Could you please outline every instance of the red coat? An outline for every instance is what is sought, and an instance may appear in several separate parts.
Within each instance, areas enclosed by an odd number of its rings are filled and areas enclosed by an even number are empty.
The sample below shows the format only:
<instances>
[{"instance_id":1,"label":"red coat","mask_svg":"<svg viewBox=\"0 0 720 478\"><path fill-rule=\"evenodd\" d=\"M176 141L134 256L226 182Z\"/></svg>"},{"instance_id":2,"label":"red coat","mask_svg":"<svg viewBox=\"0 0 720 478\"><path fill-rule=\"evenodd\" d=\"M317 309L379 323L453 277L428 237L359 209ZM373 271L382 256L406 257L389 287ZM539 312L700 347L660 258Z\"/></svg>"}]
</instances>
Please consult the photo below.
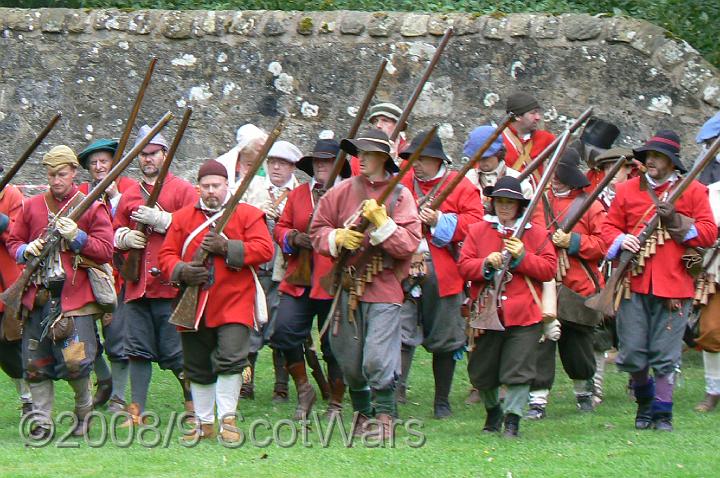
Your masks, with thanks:
<instances>
[{"instance_id":1,"label":"red coat","mask_svg":"<svg viewBox=\"0 0 720 478\"><path fill-rule=\"evenodd\" d=\"M464 178L441 205L439 209L442 213L455 213L458 219L456 228L450 244L444 247L439 247L432 243L432 234L429 227L423 227L423 231L432 259L437 279L440 297L445 297L457 294L463 291L464 282L458 271L453 249L458 246L460 242L464 240L467 234L468 226L481 220L484 214L484 208L479 191L468 179ZM427 194L443 179L439 178L427 181L415 181L414 172L404 176L401 181L412 193L417 202L418 198L416 190L416 184L423 195ZM458 174L454 171L449 173L445 182L438 192L444 190L446 185Z\"/></svg>"},{"instance_id":2,"label":"red coat","mask_svg":"<svg viewBox=\"0 0 720 478\"><path fill-rule=\"evenodd\" d=\"M570 267L562 282L565 286L584 296L589 296L596 292L594 284L580 263L578 258L582 258L598 280L600 287L604 286L604 279L599 270L599 263L607 253L607 246L601 234L602 228L606 219L606 213L601 203L595 201L572 230L573 236L570 246L567 250ZM548 195L549 203L557 220L561 222L566 216L571 205L581 191L575 190L565 197L556 197L550 189ZM553 232L557 227L553 227Z\"/></svg>"},{"instance_id":3,"label":"red coat","mask_svg":"<svg viewBox=\"0 0 720 478\"><path fill-rule=\"evenodd\" d=\"M152 268L159 267L158 258L158 253L166 235L153 231L148 236L147 244L144 255L144 274L140 274L139 282L126 282L125 298L126 302L144 297L153 298L175 298L178 290L168 284L163 284L160 276L154 276L149 273ZM186 206L195 204L198 199L195 188L188 182L168 172L157 204L166 212L174 212ZM142 190L138 182L124 192L117 207L113 223L115 229L122 227L135 227L135 222L130 219L131 213L147 202L147 196ZM152 192L153 186L142 183L148 192Z\"/></svg>"},{"instance_id":4,"label":"red coat","mask_svg":"<svg viewBox=\"0 0 720 478\"><path fill-rule=\"evenodd\" d=\"M687 272L681 258L687 247L710 247L717 238L717 230L709 202L707 188L695 180L675 203L676 212L694 218L698 237L680 244L671 239L665 241L664 245L657 245L656 254L646 259L643 273L631 278L631 292L645 294L652 294L658 297L681 299L694 297L694 280ZM651 218L655 211L652 201L647 191L640 189L640 176L616 185L616 195L608 212L607 221L602 230L602 235L609 248L620 234L629 233L636 235L642 230L644 221ZM655 190L659 198L667 188L667 182Z\"/></svg>"},{"instance_id":5,"label":"red coat","mask_svg":"<svg viewBox=\"0 0 720 478\"><path fill-rule=\"evenodd\" d=\"M137 185L137 181L126 176L121 176L114 182L116 182L119 194L122 194L132 186ZM90 182L84 182L79 185L79 190L85 194L89 193Z\"/></svg>"},{"instance_id":6,"label":"red coat","mask_svg":"<svg viewBox=\"0 0 720 478\"><path fill-rule=\"evenodd\" d=\"M392 268L386 267L367 285L360 301L372 303L403 303L404 297L401 282L408 275L412 254L416 251L421 239L421 227L414 200L408 189L403 186L390 215L397 227L387 239L377 246L383 253L384 259L392 262ZM325 193L320 201L312 223L311 232L313 246L320 254L331 256L330 234L337 228L343 228L345 222L357 211L362 201L367 198L377 199L387 186L390 179L372 182L362 175L343 181ZM361 249L369 247L369 235L366 231L366 238ZM357 259L357 253L349 261L350 266ZM371 226L368 231L372 232L375 228Z\"/></svg>"},{"instance_id":7,"label":"red coat","mask_svg":"<svg viewBox=\"0 0 720 478\"><path fill-rule=\"evenodd\" d=\"M78 228L86 233L87 240L80 250L81 255L99 264L109 263L112 259L113 245L113 231L109 216L101 204L97 203L91 206L77 222ZM49 211L45 201L45 194L39 194L25 201L22 213L18 217L12 228L7 244L10 255L17 258L19 249L42 235L47 227ZM66 276L62 292L61 303L63 312L73 311L95 301L85 269L81 268L73 269L74 252L67 250L60 253L61 260ZM27 309L32 310L37 289L36 285L30 285L23 296L23 304ZM75 184L67 197L56 205L59 211L79 190Z\"/></svg>"},{"instance_id":8,"label":"red coat","mask_svg":"<svg viewBox=\"0 0 720 478\"><path fill-rule=\"evenodd\" d=\"M297 187L289 193L285 207L274 229L274 239L282 249L288 233L295 230L303 233L307 231L311 216L314 208L314 204L310 188L310 183L306 183ZM332 269L332 258L321 255L315 248L312 252L311 267L311 285L310 298L324 300L333 298L320 286L320 279ZM304 293L306 288L289 283L285 278L294 272L298 266L297 251L285 255L288 261L286 273L279 287L280 291L295 297L299 297Z\"/></svg>"},{"instance_id":9,"label":"red coat","mask_svg":"<svg viewBox=\"0 0 720 478\"><path fill-rule=\"evenodd\" d=\"M13 283L20 274L21 268L17 263L14 256L9 253L7 247L7 242L12 228L18 217L22 214L23 206L23 195L15 186L9 185L0 193L0 213L7 215L10 222L6 230L0 236L0 243L3 245L0 248L0 292L3 291ZM4 304L0 301L0 312L4 311Z\"/></svg>"},{"instance_id":10,"label":"red coat","mask_svg":"<svg viewBox=\"0 0 720 478\"><path fill-rule=\"evenodd\" d=\"M206 327L212 328L227 324L237 323L253 327L256 288L249 266L257 266L272 259L274 249L262 211L245 203L240 202L223 233L231 240L242 240L244 247L244 264L240 269L230 268L222 257L213 256L214 274L214 282L208 291L209 295L203 317ZM207 232L207 228L193 239L188 246L185 254L181 256L183 245L189 234L208 219L196 204L182 208L174 213L173 220L157 258L164 277L167 281L180 261L189 262L200 245Z\"/></svg>"},{"instance_id":11,"label":"red coat","mask_svg":"<svg viewBox=\"0 0 720 478\"><path fill-rule=\"evenodd\" d=\"M533 132L528 140L524 141L518 137L523 145L527 144L532 139L532 146L530 150L530 159L534 159L555 140L555 135L548 131L538 129ZM505 161L508 167L512 168L520 155L513 143L503 133L503 140L506 152L505 155ZM512 125L508 125L508 130L515 134L517 134ZM543 169L542 164L534 174L541 174ZM517 169L520 171L524 170L524 166Z\"/></svg>"},{"instance_id":12,"label":"red coat","mask_svg":"<svg viewBox=\"0 0 720 478\"><path fill-rule=\"evenodd\" d=\"M551 280L555 275L557 264L555 249L547 238L548 231L533 224L524 234L522 240L525 246L525 255L518 265L511 270L512 280L507 284L502 294L503 306L497 310L505 326L528 326L542 321L542 310L536 303L525 279L526 275L531 281L538 297L542 297L542 282ZM486 284L483 265L486 257L492 252L501 251L503 247L503 239L510 236L500 234L496 225L484 220L470 226L464 242L458 265L461 276L466 280L472 281L470 295L475 300Z\"/></svg>"}]
</instances>

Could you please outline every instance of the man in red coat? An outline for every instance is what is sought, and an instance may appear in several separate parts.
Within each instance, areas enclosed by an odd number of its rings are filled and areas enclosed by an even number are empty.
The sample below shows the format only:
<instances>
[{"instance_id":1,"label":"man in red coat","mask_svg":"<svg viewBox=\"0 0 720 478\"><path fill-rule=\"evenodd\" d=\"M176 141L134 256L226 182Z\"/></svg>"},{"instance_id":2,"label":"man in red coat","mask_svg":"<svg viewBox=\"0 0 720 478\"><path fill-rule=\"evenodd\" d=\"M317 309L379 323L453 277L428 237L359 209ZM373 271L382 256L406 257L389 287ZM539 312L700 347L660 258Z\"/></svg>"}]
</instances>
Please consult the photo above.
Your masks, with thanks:
<instances>
[{"instance_id":1,"label":"man in red coat","mask_svg":"<svg viewBox=\"0 0 720 478\"><path fill-rule=\"evenodd\" d=\"M517 92L508 97L506 105L506 112L514 115L514 119L503 132L503 138L506 150L505 159L507 166L518 171L524 170L527 165L553 142L555 137L552 133L539 129L539 124L543 116L541 107L536 99L532 95L522 92ZM532 174L537 180L542 172L542 166Z\"/></svg>"},{"instance_id":2,"label":"man in red coat","mask_svg":"<svg viewBox=\"0 0 720 478\"><path fill-rule=\"evenodd\" d=\"M31 282L23 295L22 304L28 315L25 321L22 336L24 372L32 393L34 410L39 416L39 425L32 432L35 437L44 437L51 433L50 420L54 395L53 381L61 379L68 380L75 393L75 410L78 420L72 434L81 435L87 431L87 423L85 419L92 410L89 378L96 353L97 342L94 322L102 313L93 294L86 268L77 265L90 262L102 265L112 260L112 226L106 210L99 204L93 204L76 223L65 215L81 201L83 196L74 182L79 164L73 151L68 146L56 146L43 156L43 163L47 169L50 191L27 199L22 213L14 224L7 242L9 252L21 264L42 252L46 245L42 237L48 227L54 227L63 239L54 245L38 272L38 278ZM66 336L53 341L47 327L59 316L69 324Z\"/></svg>"},{"instance_id":3,"label":"man in red coat","mask_svg":"<svg viewBox=\"0 0 720 478\"><path fill-rule=\"evenodd\" d=\"M593 410L592 391L592 379L595 372L595 361L593 349L594 328L602 318L600 314L584 306L584 298L598 292L604 283L598 265L608 250L600 234L606 215L601 203L595 201L570 232L560 226L584 204L587 196L582 190L590 183L578 167L580 156L576 150L568 148L564 153L551 180L551 187L547 194L549 209L549 230L553 232L552 241L557 249L559 266L556 278L560 282L558 296L558 319L554 323L554 331L538 345L537 364L537 374L531 386L529 410L526 418L541 419L545 417L549 393L555 380L556 349L558 349L564 370L573 382L577 406L580 411L589 412Z\"/></svg>"},{"instance_id":4,"label":"man in red coat","mask_svg":"<svg viewBox=\"0 0 720 478\"><path fill-rule=\"evenodd\" d=\"M114 267L114 274L118 296L118 307L110 314L104 314L102 322L104 343L98 343L98 353L93 367L97 378L97 387L93 402L95 408L102 406L109 401L108 410L114 413L125 408L125 390L128 380L128 360L125 351L125 324L123 310L123 294L120 275ZM79 190L85 194L89 193L89 189L104 179L112 168L113 157L118 147L118 141L106 139L97 139L78 154L79 164L89 172L92 181L79 184ZM110 185L100 199L113 217L123 192L137 183L127 176L121 176ZM107 355L110 365L110 369L102 356L103 349Z\"/></svg>"},{"instance_id":5,"label":"man in red coat","mask_svg":"<svg viewBox=\"0 0 720 478\"><path fill-rule=\"evenodd\" d=\"M455 255L467 233L468 226L482 219L484 213L482 201L478 189L465 177L436 210L428 207L434 199L458 173L449 170L450 160L444 152L440 138L435 135L413 165L413 173L405 176L402 182L413 194L419 210L419 217L423 225L423 238L413 257L410 275L404 282L405 298L401 314L402 334L402 371L398 385L398 401L404 404L408 376L416 346L421 344L433 355L432 366L435 385L434 414L435 418L445 418L452 415L449 398L455 367L456 356L462 356L466 340L465 331L465 322L460 309L464 299L463 289L464 283L457 269ZM422 133L415 137L410 145L400 156L405 160L419 148L427 133Z\"/></svg>"},{"instance_id":6,"label":"man in red coat","mask_svg":"<svg viewBox=\"0 0 720 478\"><path fill-rule=\"evenodd\" d=\"M311 333L313 320L317 316L319 330L323 327L330 310L332 298L320 285L320 279L332 269L332 259L313 250L311 238L307 232L314 209L325 188L340 148L337 141L330 139L320 139L316 143L312 153L301 158L297 164L298 168L311 176L311 180L291 191L284 209L274 229L274 236L287 260L287 269L279 287L280 299L274 330L270 339L271 346L281 354L295 383L298 394L298 404L295 415L296 420L309 415L316 396L307 376L303 347ZM330 347L328 333L321 336L321 348L324 360L327 364L328 377L331 393L327 411L328 418L341 413L345 387L341 369ZM300 265L302 254L307 254L310 270L310 286L304 286L292 281ZM347 178L350 174L350 168L347 159L339 176Z\"/></svg>"},{"instance_id":7,"label":"man in red coat","mask_svg":"<svg viewBox=\"0 0 720 478\"><path fill-rule=\"evenodd\" d=\"M555 250L546 238L549 231L529 221L521 239L512 236L529 201L523 196L520 183L516 178L504 176L484 192L492 198L489 212L481 221L469 226L457 266L463 279L471 281L470 295L473 302L468 329L474 343L468 362L468 373L472 384L480 391L487 413L484 432L500 432L504 425L505 437L518 437L520 420L528 400L530 384L535 374L535 353L537 344L543 333L550 333L542 323L543 319L540 301L542 282L552 280L557 264ZM505 259L504 254L510 254L509 278L496 301L490 298L489 289L494 287L495 274L499 273ZM497 313L497 321L483 321L479 314L480 310L488 313L484 317ZM499 388L505 385L507 392L501 405L499 396Z\"/></svg>"},{"instance_id":8,"label":"man in red coat","mask_svg":"<svg viewBox=\"0 0 720 478\"><path fill-rule=\"evenodd\" d=\"M393 103L384 102L373 105L368 112L368 121L371 125L389 136L393 133L402 113L402 109ZM405 130L407 123L395 141L391 145L391 154L393 158L398 158L400 152L404 151L407 146L406 134ZM359 158L351 155L350 162L352 176L360 175L360 167Z\"/></svg>"},{"instance_id":9,"label":"man in red coat","mask_svg":"<svg viewBox=\"0 0 720 478\"><path fill-rule=\"evenodd\" d=\"M358 423L354 432L365 432L365 424L372 415L371 390L375 392L376 403L374 409L383 439L391 437L393 417L396 413L395 383L400 367L401 334L400 315L403 293L401 282L407 275L412 255L417 248L421 238L421 227L412 193L399 184L390 195L386 204L379 205L376 200L386 188L397 168L390 154L391 146L388 136L379 130L364 131L357 139L344 139L340 145L347 153L359 156L361 175L342 182L328 191L321 199L313 220L310 233L314 247L325 256L338 257L343 249L358 251L346 264L355 268L346 268L343 283L349 290L341 294L336 310L343 315L329 318L338 321L331 329L330 343L349 388L354 411L358 413ZM351 228L361 215L371 223L367 236Z\"/></svg>"},{"instance_id":10,"label":"man in red coat","mask_svg":"<svg viewBox=\"0 0 720 478\"><path fill-rule=\"evenodd\" d=\"M188 440L214 437L215 407L222 439L226 442L237 442L242 438L237 429L236 412L244 367L249 365L248 356L251 329L255 327L256 287L260 287L253 268L272 259L274 249L262 211L245 203L239 203L223 232L218 234L209 230L225 211L224 206L230 197L227 172L223 164L211 159L202 165L198 173L200 200L175 212L173 220L158 256L161 271L175 286L202 285L209 281L208 265L212 265L213 283L207 290L207 302L201 301L199 307L203 307L197 331L183 331L181 335L186 375L190 383L198 426ZM193 257L199 247L209 254L209 263L194 262Z\"/></svg>"},{"instance_id":11,"label":"man in red coat","mask_svg":"<svg viewBox=\"0 0 720 478\"><path fill-rule=\"evenodd\" d=\"M13 256L8 251L7 242L11 228L23 210L23 195L16 186L8 185L0 193L0 291L4 291L8 287L15 282L21 271ZM6 341L0 336L0 367L14 382L21 400L22 408L22 414L24 415L32 410L32 400L30 390L27 382L23 377L23 369L21 341ZM0 313L4 311L4 304L0 302Z\"/></svg>"},{"instance_id":12,"label":"man in red coat","mask_svg":"<svg viewBox=\"0 0 720 478\"><path fill-rule=\"evenodd\" d=\"M166 233L173 220L172 213L185 206L195 204L197 197L196 189L188 182L168 172L156 206L151 208L144 205L153 189L168 148L168 142L158 133L138 155L141 174L141 181L124 192L117 207L113 222L115 229L115 246L121 252L133 249L144 249L138 282L125 281L124 311L126 323L126 351L129 361L129 370L131 389L131 402L127 409L134 421L139 423L139 416L144 410L152 373L152 362L157 362L161 369L169 369L174 373L183 389L186 409L190 410L192 406L191 396L183 378L182 350L177 330L168 321L171 311L171 303L178 291L160 277L158 254ZM151 129L144 125L138 133L136 143L144 137ZM134 229L137 223L148 225L148 235Z\"/></svg>"},{"instance_id":13,"label":"man in red coat","mask_svg":"<svg viewBox=\"0 0 720 478\"><path fill-rule=\"evenodd\" d=\"M642 254L637 236L642 230L646 221L656 213L660 218L660 226L656 232L657 243L655 253L644 259L644 266L639 274L628 274L630 298L621 300L617 316L617 329L619 341L618 367L632 375L634 392L638 406L635 423L636 429L655 429L671 431L674 381L674 370L681 357L683 336L695 291L694 280L685 267L682 258L687 247L710 247L717 238L717 230L709 202L707 188L697 181L693 182L673 205L664 200L680 179L678 173L684 173L685 169L680 157L680 139L674 131L661 130L642 147L634 150L635 158L644 164L647 169L646 174L616 185L616 195L609 210L603 236L609 247L608 258L613 259L623 250ZM653 192L660 200L657 209L651 196ZM651 368L654 374L654 380L648 375Z\"/></svg>"}]
</instances>

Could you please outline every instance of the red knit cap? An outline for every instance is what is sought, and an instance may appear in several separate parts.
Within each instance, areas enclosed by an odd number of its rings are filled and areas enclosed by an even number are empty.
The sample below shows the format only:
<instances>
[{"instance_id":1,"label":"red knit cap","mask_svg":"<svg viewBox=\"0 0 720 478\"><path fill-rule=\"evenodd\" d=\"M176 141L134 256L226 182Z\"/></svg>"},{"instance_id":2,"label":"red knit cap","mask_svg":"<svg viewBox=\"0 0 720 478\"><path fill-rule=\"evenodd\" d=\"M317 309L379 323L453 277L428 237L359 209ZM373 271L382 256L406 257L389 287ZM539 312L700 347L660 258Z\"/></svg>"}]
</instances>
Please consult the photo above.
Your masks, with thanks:
<instances>
[{"instance_id":1,"label":"red knit cap","mask_svg":"<svg viewBox=\"0 0 720 478\"><path fill-rule=\"evenodd\" d=\"M224 165L214 159L210 159L201 165L198 172L198 181L205 176L212 175L221 176L228 179L228 174L226 169Z\"/></svg>"}]
</instances>

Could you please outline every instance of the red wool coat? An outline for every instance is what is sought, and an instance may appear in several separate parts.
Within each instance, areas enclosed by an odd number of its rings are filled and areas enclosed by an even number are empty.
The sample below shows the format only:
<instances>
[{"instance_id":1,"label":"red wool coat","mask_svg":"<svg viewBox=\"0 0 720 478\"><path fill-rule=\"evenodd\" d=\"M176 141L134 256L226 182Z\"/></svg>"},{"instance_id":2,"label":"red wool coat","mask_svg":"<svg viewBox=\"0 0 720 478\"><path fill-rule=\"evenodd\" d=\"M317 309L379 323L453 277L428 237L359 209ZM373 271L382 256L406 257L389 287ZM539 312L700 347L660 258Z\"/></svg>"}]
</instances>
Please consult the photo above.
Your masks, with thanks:
<instances>
[{"instance_id":1,"label":"red wool coat","mask_svg":"<svg viewBox=\"0 0 720 478\"><path fill-rule=\"evenodd\" d=\"M144 271L137 282L126 282L125 302L138 299L144 296L148 298L174 298L177 294L177 289L167 284L158 276L151 275L149 270L159 267L158 254L166 235L152 230L148 236L141 266ZM196 190L189 182L168 173L158 200L158 204L162 210L172 213L186 206L195 204L198 199ZM124 192L117 207L113 223L114 228L127 227L134 228L135 222L130 219L131 213L147 202L147 196L142 190L138 182ZM153 186L142 184L149 193L153 191Z\"/></svg>"},{"instance_id":2,"label":"red wool coat","mask_svg":"<svg viewBox=\"0 0 720 478\"><path fill-rule=\"evenodd\" d=\"M554 141L555 135L548 131L537 129L531 135L528 141L532 140L533 143L530 152L530 158L532 159L536 157L548 146ZM519 153L513 143L503 134L503 140L506 152L505 157L505 161L508 167L512 168L519 156ZM516 134L515 130L512 126L508 126L509 130ZM543 169L542 166L536 171L541 174ZM527 144L527 141L523 142L521 138L522 145ZM518 170L521 171L525 168L523 167Z\"/></svg>"},{"instance_id":3,"label":"red wool coat","mask_svg":"<svg viewBox=\"0 0 720 478\"><path fill-rule=\"evenodd\" d=\"M255 298L255 283L249 267L257 266L270 260L273 255L274 247L268 231L263 211L244 203L240 202L223 233L231 240L242 240L244 247L244 265L239 269L231 268L222 257L212 256L214 268L214 282L208 291L208 298L203 317L206 327L212 328L227 324L237 323L252 327L254 318ZM175 212L172 223L157 257L165 280L169 280L179 262L190 262L208 231L207 227L188 244L186 252L182 254L183 245L190 233L206 221L208 217L195 205L189 205Z\"/></svg>"},{"instance_id":4,"label":"red wool coat","mask_svg":"<svg viewBox=\"0 0 720 478\"><path fill-rule=\"evenodd\" d=\"M111 262L113 249L113 231L109 216L101 203L94 203L77 222L78 228L87 234L87 241L80 251L81 255L99 264ZM49 211L45 201L45 194L39 194L25 201L22 213L18 217L12 228L7 244L10 255L16 257L20 247L41 236L47 227ZM81 268L73 269L73 259L76 254L68 250L60 253L61 260L66 276L62 292L61 303L63 312L73 311L95 301L85 269ZM27 309L32 310L37 289L36 285L30 285L23 296L23 304ZM75 184L67 197L61 202L55 204L59 211L79 190Z\"/></svg>"},{"instance_id":5,"label":"red wool coat","mask_svg":"<svg viewBox=\"0 0 720 478\"><path fill-rule=\"evenodd\" d=\"M457 247L466 237L468 226L481 220L484 214L484 208L479 191L468 179L464 178L442 204L439 209L443 213L453 213L457 215L458 222L450 245L443 247L438 247L432 243L432 235L429 227L423 227L423 232L431 255L437 278L440 298L457 294L463 291L464 282L459 273L452 248ZM443 178L439 178L423 182L415 180L414 172L404 176L401 182L412 192L414 199L419 200L415 186L419 187L422 195L428 194ZM454 171L449 173L445 182L438 192L444 190L446 185L458 174Z\"/></svg>"},{"instance_id":6,"label":"red wool coat","mask_svg":"<svg viewBox=\"0 0 720 478\"><path fill-rule=\"evenodd\" d=\"M0 213L7 215L10 222L6 230L0 236L0 293L13 284L21 272L21 268L17 263L14 256L8 252L7 243L11 230L18 217L22 214L23 206L23 195L15 186L9 185L0 193ZM0 301L0 312L4 311L4 304Z\"/></svg>"},{"instance_id":7,"label":"red wool coat","mask_svg":"<svg viewBox=\"0 0 720 478\"><path fill-rule=\"evenodd\" d=\"M542 311L535 301L526 281L526 275L531 281L538 297L542 297L542 282L548 281L555 277L557 262L555 250L551 242L546 240L548 231L534 224L524 232L522 241L525 246L525 255L516 268L511 269L512 279L505 287L502 297L502 307L498 309L498 313L505 326L528 326L542 321ZM484 220L470 226L462 250L458 265L461 276L466 280L472 281L470 295L475 300L486 284L483 265L486 258L490 253L503 250L503 239L512 234L500 234L496 225Z\"/></svg>"},{"instance_id":8,"label":"red wool coat","mask_svg":"<svg viewBox=\"0 0 720 478\"><path fill-rule=\"evenodd\" d=\"M601 204L596 200L572 230L573 238L567 251L570 267L563 281L563 285L584 296L589 296L596 292L594 284L582 266L578 258L582 258L598 280L600 287L604 287L604 279L599 270L599 263L607 253L607 246L601 234L602 228L606 219L606 212ZM548 196L549 202L556 219L560 222L565 218L571 205L580 192L575 190L565 197L556 197L550 189ZM552 227L553 232L558 228Z\"/></svg>"},{"instance_id":9,"label":"red wool coat","mask_svg":"<svg viewBox=\"0 0 720 478\"><path fill-rule=\"evenodd\" d=\"M137 181L126 176L121 176L114 182L116 182L119 194L122 194L131 187L137 185ZM79 184L79 190L85 194L88 194L90 185L89 181Z\"/></svg>"},{"instance_id":10,"label":"red wool coat","mask_svg":"<svg viewBox=\"0 0 720 478\"><path fill-rule=\"evenodd\" d=\"M717 231L708 197L707 188L697 181L693 182L675 204L676 211L695 220L698 237L680 244L671 239L665 241L664 245L657 245L656 254L646 259L643 273L631 278L631 292L643 294L652 294L658 297L681 299L694 297L694 280L687 272L681 258L687 247L710 247L717 238ZM655 208L647 191L640 189L640 177L636 177L616 185L616 195L608 212L607 221L601 232L609 248L619 235L627 233L638 235L644 227L642 223L655 213ZM668 187L667 183L654 190L659 198Z\"/></svg>"},{"instance_id":11,"label":"red wool coat","mask_svg":"<svg viewBox=\"0 0 720 478\"><path fill-rule=\"evenodd\" d=\"M421 239L421 228L412 194L403 186L390 216L398 227L387 239L378 246L383 253L384 258L392 261L393 267L383 269L366 287L360 300L369 303L392 303L401 304L405 298L400 282L408 275L412 254L416 251ZM329 237L333 230L344 227L344 223L359 209L360 204L364 199L371 198L377 199L387 186L390 178L379 181L372 182L363 176L357 176L340 183L325 193L318 204L318 209L312 222L311 235L314 248L323 256L331 256ZM364 244L359 251L369 247L369 232L375 229L371 226L366 233ZM352 265L359 254L355 254L347 264Z\"/></svg>"},{"instance_id":12,"label":"red wool coat","mask_svg":"<svg viewBox=\"0 0 720 478\"><path fill-rule=\"evenodd\" d=\"M289 193L285 207L274 229L274 239L282 248L288 233L295 230L303 233L307 231L314 205L309 182L297 187ZM325 300L333 298L320 286L320 279L332 269L332 259L321 254L313 248L311 263L311 285L310 298ZM279 287L280 291L295 297L300 297L305 291L305 287L298 286L287 282L286 278L294 272L298 266L298 250L293 253L285 255L288 261L285 275Z\"/></svg>"}]
</instances>

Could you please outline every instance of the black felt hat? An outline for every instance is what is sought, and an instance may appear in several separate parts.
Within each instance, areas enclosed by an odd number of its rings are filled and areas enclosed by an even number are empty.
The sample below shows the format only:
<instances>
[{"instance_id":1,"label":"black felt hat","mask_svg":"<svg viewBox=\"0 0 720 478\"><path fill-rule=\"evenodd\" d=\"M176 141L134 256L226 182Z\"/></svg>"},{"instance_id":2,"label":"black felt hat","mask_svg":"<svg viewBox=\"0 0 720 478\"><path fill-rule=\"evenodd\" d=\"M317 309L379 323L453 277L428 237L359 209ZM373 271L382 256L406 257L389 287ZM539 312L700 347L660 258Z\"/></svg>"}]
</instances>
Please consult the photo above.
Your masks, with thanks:
<instances>
[{"instance_id":1,"label":"black felt hat","mask_svg":"<svg viewBox=\"0 0 720 478\"><path fill-rule=\"evenodd\" d=\"M522 193L522 189L520 181L517 178L509 176L504 176L498 180L494 186L488 186L483 190L483 194L489 197L496 198L501 197L520 201L523 206L527 206L529 204L530 200L524 197Z\"/></svg>"},{"instance_id":2,"label":"black felt hat","mask_svg":"<svg viewBox=\"0 0 720 478\"><path fill-rule=\"evenodd\" d=\"M340 150L340 145L335 139L319 139L310 153L302 157L296 165L296 167L312 177L313 175L313 169L312 165L313 159L330 159L334 160L337 156ZM346 158L339 176L343 178L347 178L351 176L351 169L349 163Z\"/></svg>"},{"instance_id":3,"label":"black felt hat","mask_svg":"<svg viewBox=\"0 0 720 478\"><path fill-rule=\"evenodd\" d=\"M421 156L439 159L446 163L452 163L449 157L445 154L441 140L437 134L434 134L421 153ZM409 146L402 152L398 155L403 159L407 159L419 148L429 132L430 131L423 131L413 138Z\"/></svg>"},{"instance_id":4,"label":"black felt hat","mask_svg":"<svg viewBox=\"0 0 720 478\"><path fill-rule=\"evenodd\" d=\"M595 117L594 117L589 120L582 133L581 138L582 142L596 147L602 149L610 149L620 133L619 129L616 125Z\"/></svg>"},{"instance_id":5,"label":"black felt hat","mask_svg":"<svg viewBox=\"0 0 720 478\"><path fill-rule=\"evenodd\" d=\"M590 181L588 179L579 168L580 156L576 150L568 148L563 154L555 171L555 175L558 180L567 186L573 189L581 189L590 185Z\"/></svg>"},{"instance_id":6,"label":"black felt hat","mask_svg":"<svg viewBox=\"0 0 720 478\"><path fill-rule=\"evenodd\" d=\"M642 163L645 164L647 152L652 151L662 154L670 158L673 164L681 173L685 173L686 169L681 160L679 155L680 151L680 138L674 131L668 130L660 130L642 146L633 150L635 158Z\"/></svg>"}]
</instances>

